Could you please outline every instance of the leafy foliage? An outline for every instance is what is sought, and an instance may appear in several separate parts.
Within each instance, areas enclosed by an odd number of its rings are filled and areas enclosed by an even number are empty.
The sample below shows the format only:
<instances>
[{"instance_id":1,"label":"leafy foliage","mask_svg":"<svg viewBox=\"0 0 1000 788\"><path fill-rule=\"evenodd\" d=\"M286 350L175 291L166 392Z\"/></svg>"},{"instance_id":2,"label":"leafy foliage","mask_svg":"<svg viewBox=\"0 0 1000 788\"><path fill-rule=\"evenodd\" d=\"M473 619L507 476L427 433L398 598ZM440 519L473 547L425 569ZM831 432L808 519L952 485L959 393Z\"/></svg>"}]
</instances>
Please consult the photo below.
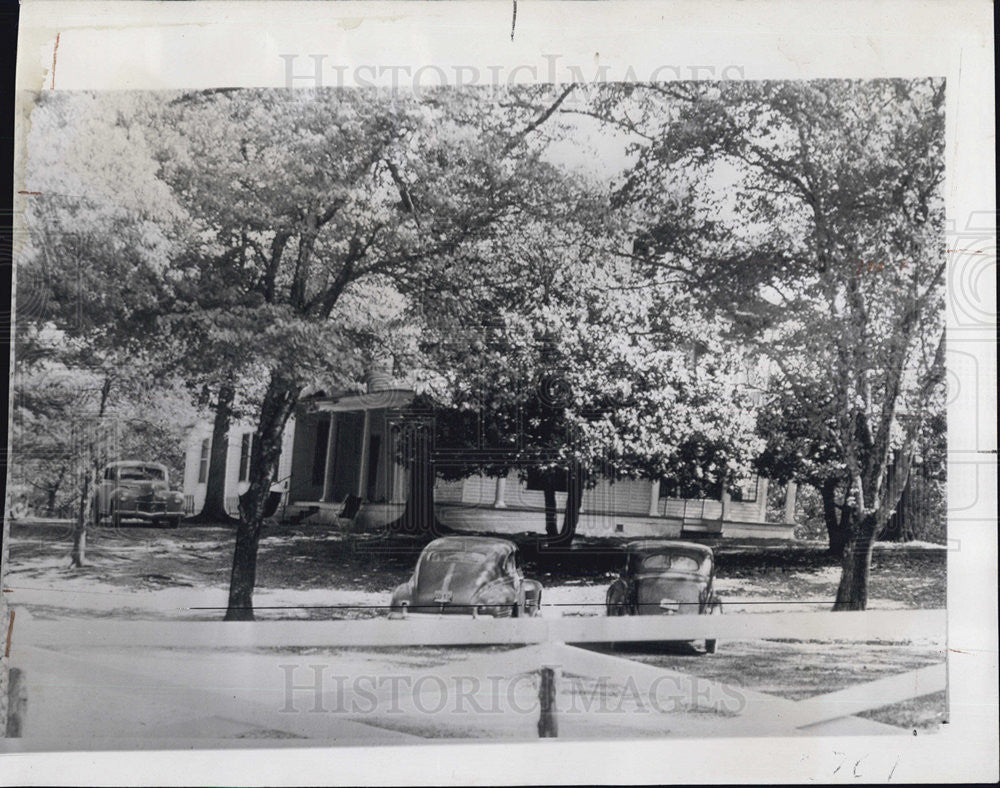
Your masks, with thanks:
<instances>
[{"instance_id":1,"label":"leafy foliage","mask_svg":"<svg viewBox=\"0 0 1000 788\"><path fill-rule=\"evenodd\" d=\"M605 114L614 122L636 101L661 106L658 114L646 107L638 163L621 188L622 199L649 217L640 235L640 252L653 265L666 267L691 285L708 309L728 316L735 338L770 362L770 414L761 424L771 443L762 463L780 476L809 479L842 477L849 485L845 569L838 605L864 608L871 543L890 517L908 475L922 423L940 405L943 394L943 205L944 85L936 80L690 84L664 94L654 87L605 96ZM678 207L658 186L675 178L692 185L694 207Z\"/></svg>"}]
</instances>

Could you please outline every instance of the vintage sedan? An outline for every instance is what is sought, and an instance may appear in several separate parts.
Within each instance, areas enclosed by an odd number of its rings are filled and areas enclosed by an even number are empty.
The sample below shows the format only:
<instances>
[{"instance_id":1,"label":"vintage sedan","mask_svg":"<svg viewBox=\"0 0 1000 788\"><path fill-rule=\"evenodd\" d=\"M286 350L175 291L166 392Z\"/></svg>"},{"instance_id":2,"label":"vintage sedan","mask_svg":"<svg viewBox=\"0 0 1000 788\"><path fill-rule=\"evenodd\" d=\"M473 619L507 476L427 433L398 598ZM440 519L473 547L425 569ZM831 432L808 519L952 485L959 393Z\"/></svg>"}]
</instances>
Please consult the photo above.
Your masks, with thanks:
<instances>
[{"instance_id":1,"label":"vintage sedan","mask_svg":"<svg viewBox=\"0 0 1000 788\"><path fill-rule=\"evenodd\" d=\"M177 527L184 516L184 498L181 493L170 489L168 469L160 463L137 461L119 461L106 464L95 494L95 523L99 525L103 518L107 518L117 525L123 520L136 519L149 522L154 525L165 523L172 527Z\"/></svg>"},{"instance_id":2,"label":"vintage sedan","mask_svg":"<svg viewBox=\"0 0 1000 788\"><path fill-rule=\"evenodd\" d=\"M519 567L517 549L513 543L499 538L467 536L449 536L434 540L423 549L411 578L393 591L389 617L400 618L416 615L460 615L506 617L533 616L539 612L542 587L537 581L524 578Z\"/></svg>"},{"instance_id":3,"label":"vintage sedan","mask_svg":"<svg viewBox=\"0 0 1000 788\"><path fill-rule=\"evenodd\" d=\"M714 555L711 548L696 543L664 540L644 540L627 544L625 548L625 563L623 571L613 582L607 592L606 604L608 616L643 615L716 614L722 613L722 603L713 590L715 572ZM705 639L705 653L715 653L716 639Z\"/></svg>"}]
</instances>

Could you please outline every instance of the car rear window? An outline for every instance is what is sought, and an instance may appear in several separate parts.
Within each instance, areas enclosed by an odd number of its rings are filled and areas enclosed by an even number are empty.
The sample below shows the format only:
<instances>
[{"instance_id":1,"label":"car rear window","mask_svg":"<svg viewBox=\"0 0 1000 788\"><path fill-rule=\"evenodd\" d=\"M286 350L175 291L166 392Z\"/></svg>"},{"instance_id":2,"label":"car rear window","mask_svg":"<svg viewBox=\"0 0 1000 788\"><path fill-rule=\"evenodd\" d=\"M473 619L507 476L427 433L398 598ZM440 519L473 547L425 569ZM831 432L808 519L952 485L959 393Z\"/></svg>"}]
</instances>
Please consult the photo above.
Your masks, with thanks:
<instances>
[{"instance_id":1,"label":"car rear window","mask_svg":"<svg viewBox=\"0 0 1000 788\"><path fill-rule=\"evenodd\" d=\"M663 553L649 556L642 561L642 571L659 571L668 570L693 572L698 571L707 572L710 565L708 557L700 561L692 555Z\"/></svg>"},{"instance_id":2,"label":"car rear window","mask_svg":"<svg viewBox=\"0 0 1000 788\"><path fill-rule=\"evenodd\" d=\"M480 564L486 561L486 555L480 552L468 551L457 551L441 551L429 553L424 559L424 563L451 563L474 564Z\"/></svg>"},{"instance_id":3,"label":"car rear window","mask_svg":"<svg viewBox=\"0 0 1000 788\"><path fill-rule=\"evenodd\" d=\"M444 582L445 578L450 576L453 588L479 577L491 577L496 575L496 567L488 561L488 556L482 552L454 551L439 551L426 555L420 563L415 574L416 583L422 584L436 584Z\"/></svg>"}]
</instances>

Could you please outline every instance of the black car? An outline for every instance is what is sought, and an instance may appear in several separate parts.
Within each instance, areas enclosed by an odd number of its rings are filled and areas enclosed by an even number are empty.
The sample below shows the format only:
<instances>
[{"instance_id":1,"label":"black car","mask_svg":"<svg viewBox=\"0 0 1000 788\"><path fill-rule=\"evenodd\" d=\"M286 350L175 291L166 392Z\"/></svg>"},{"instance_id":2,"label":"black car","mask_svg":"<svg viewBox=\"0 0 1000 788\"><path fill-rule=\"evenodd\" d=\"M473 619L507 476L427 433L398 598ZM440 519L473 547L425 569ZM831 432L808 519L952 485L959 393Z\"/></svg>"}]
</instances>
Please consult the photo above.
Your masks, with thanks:
<instances>
[{"instance_id":1,"label":"black car","mask_svg":"<svg viewBox=\"0 0 1000 788\"><path fill-rule=\"evenodd\" d=\"M696 543L664 540L645 540L626 544L624 568L608 589L606 603L608 616L646 615L721 614L722 603L713 590L715 574L714 555L711 548ZM705 639L705 653L715 653L716 639Z\"/></svg>"},{"instance_id":2,"label":"black car","mask_svg":"<svg viewBox=\"0 0 1000 788\"><path fill-rule=\"evenodd\" d=\"M504 617L533 616L539 612L542 587L537 581L524 578L520 571L516 545L506 540L497 538L466 536L450 536L434 540L423 549L411 578L393 591L389 616L398 618L414 615L460 615Z\"/></svg>"}]
</instances>

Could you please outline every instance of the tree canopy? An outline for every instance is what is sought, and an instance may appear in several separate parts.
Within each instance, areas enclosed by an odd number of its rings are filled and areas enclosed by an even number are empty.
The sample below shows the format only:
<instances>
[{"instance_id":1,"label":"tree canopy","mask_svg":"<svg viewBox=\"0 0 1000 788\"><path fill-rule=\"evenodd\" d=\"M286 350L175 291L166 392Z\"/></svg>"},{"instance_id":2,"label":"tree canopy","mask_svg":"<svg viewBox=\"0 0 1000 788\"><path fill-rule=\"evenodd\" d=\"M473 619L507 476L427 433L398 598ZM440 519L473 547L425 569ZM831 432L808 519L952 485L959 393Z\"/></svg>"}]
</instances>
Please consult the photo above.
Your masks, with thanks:
<instances>
[{"instance_id":1,"label":"tree canopy","mask_svg":"<svg viewBox=\"0 0 1000 788\"><path fill-rule=\"evenodd\" d=\"M181 381L189 390L188 413L214 406L218 438L235 412L255 422L247 491L241 498L227 618L251 618L257 547L286 423L305 389L360 389L370 366L388 363L436 409L443 442L459 450L489 449L439 473L569 472L574 480L564 530L572 531L580 490L597 476L680 479L688 485L734 485L754 468L811 483L840 497L845 548L839 607L864 607L872 543L894 512L930 413L940 406L943 369L943 83L925 80L632 84L528 86L499 91L439 88L419 92L331 89L44 95L32 115L27 244L18 267L26 303L41 301L18 325L25 350L49 329L61 332L75 356L58 362L135 381ZM620 167L584 168L572 164L574 137L585 123L621 145ZM763 400L739 384L748 360L766 371Z\"/></svg>"},{"instance_id":2,"label":"tree canopy","mask_svg":"<svg viewBox=\"0 0 1000 788\"><path fill-rule=\"evenodd\" d=\"M941 186L944 173L943 81L899 80L697 84L663 92L655 86L608 90L601 109L610 122L621 123L634 103L662 105L659 112L643 111L638 160L619 192L637 214L642 255L653 265L674 271L710 311L726 316L741 344L770 362L769 397L783 424L771 433L782 443L800 434L809 452L794 475L841 474L848 487L844 571L837 606L864 608L872 543L894 510L909 471L921 425L942 395L944 363L943 303L945 259ZM689 197L682 205L664 196L659 184L681 178Z\"/></svg>"}]
</instances>

